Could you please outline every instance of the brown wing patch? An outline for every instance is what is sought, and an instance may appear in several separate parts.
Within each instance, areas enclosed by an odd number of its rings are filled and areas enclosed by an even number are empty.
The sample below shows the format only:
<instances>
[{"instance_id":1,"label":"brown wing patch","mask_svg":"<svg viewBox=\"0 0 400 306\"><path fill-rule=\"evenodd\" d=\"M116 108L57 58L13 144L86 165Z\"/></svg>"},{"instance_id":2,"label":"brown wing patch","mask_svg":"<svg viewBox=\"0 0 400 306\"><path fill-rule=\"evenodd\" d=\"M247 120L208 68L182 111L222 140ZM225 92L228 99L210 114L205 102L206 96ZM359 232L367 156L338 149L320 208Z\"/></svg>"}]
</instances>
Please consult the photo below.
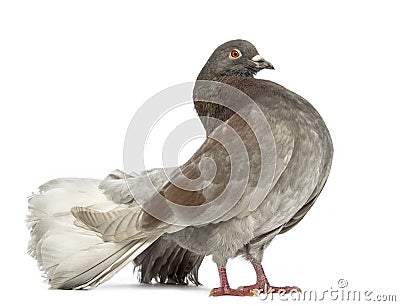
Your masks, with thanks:
<instances>
[{"instance_id":1,"label":"brown wing patch","mask_svg":"<svg viewBox=\"0 0 400 306\"><path fill-rule=\"evenodd\" d=\"M187 163L180 167L181 172L172 177L172 182L167 183L161 191L153 196L148 202L143 205L144 211L139 222L139 229L145 230L149 230L159 226L162 222L153 216L158 216L162 215L164 220L174 215L167 202L171 202L178 205L187 206L200 206L209 203L218 197L225 189L230 181L232 172L232 162L235 169L240 175L242 159L249 159L250 173L243 173L243 181L252 187L257 182L260 172L260 148L257 139L249 126L239 115L235 114L226 123L236 132L238 136L236 140L231 139L225 136L226 130L222 125L215 130L211 136L215 138L208 137L200 148ZM201 162L206 159L210 159L216 164L216 172L210 183L202 180L198 180L202 173L200 172ZM244 146L247 153L244 157L239 154L233 157L229 155L223 144L215 140L216 139L222 139L227 142L231 141L231 146L237 146L233 141L241 141L240 145ZM194 186L191 181L197 181Z\"/></svg>"}]
</instances>

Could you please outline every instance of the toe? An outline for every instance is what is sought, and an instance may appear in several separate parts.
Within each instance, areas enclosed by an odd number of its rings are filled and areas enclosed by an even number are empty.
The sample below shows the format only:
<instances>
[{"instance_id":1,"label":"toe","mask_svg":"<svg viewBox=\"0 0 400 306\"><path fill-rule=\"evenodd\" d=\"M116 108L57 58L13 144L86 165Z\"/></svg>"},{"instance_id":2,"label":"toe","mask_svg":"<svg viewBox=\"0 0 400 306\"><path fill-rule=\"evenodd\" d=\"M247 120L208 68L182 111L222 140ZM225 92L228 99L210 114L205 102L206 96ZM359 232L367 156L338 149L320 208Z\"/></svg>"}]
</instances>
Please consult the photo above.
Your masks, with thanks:
<instances>
[{"instance_id":1,"label":"toe","mask_svg":"<svg viewBox=\"0 0 400 306\"><path fill-rule=\"evenodd\" d=\"M281 287L269 286L267 290L267 293L283 293L285 294L297 292L300 293L302 292L300 288L296 286L287 286Z\"/></svg>"}]
</instances>

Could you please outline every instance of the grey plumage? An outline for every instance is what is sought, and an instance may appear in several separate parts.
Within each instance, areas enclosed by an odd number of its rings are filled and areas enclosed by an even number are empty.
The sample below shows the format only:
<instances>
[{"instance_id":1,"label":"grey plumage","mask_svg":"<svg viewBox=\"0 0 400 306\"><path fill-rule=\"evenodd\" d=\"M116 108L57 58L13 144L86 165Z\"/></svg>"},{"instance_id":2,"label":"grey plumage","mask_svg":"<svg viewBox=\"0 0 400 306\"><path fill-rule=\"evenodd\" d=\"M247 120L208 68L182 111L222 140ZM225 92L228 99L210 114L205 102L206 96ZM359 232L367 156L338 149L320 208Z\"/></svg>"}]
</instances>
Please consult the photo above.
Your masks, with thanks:
<instances>
[{"instance_id":1,"label":"grey plumage","mask_svg":"<svg viewBox=\"0 0 400 306\"><path fill-rule=\"evenodd\" d=\"M302 219L315 202L326 182L332 162L333 148L329 132L321 117L311 104L301 97L272 81L259 80L252 76L262 69L273 69L272 65L263 59L253 45L243 39L225 43L215 50L198 76L198 81L216 81L230 86L255 102L269 123L271 134L263 135L262 142L258 143L254 133L238 114L226 107L202 100L200 93L205 92L212 98L220 97L221 92L212 85L196 86L194 92L195 107L205 128L208 137L191 159L177 169L169 169L169 174L181 183L186 178L194 180L199 177L201 163L209 157L218 165L214 179L199 190L186 190L169 182L160 169L148 172L157 183L159 193L153 194L146 185L145 174L126 177L123 173L115 172L99 185L106 197L116 203L112 210L100 212L87 207L75 207L71 210L77 226L96 233L106 241L122 244L134 245L140 243L139 250L129 253L129 259L133 259L141 282L150 283L154 278L157 282L180 284L190 281L199 285L198 270L204 257L211 254L218 267L225 266L229 258L243 255L252 262L261 262L264 250L275 236L291 229ZM235 129L242 140L250 162L247 184L237 203L227 212L214 218L207 223L171 224L150 215L147 209L152 209L178 220L179 215L165 205L165 199L185 207L200 207L216 198L227 185L232 173L241 171L230 161L242 163L242 155L230 155L214 138L222 139L236 147L241 144L229 136L229 130L221 122ZM270 144L274 139L274 148L266 148L276 152L276 162L271 178L271 186L261 186L267 193L255 210L249 209L249 203L256 188L261 171L261 149ZM93 275L94 282L90 280L68 283L72 289L98 284L111 276L114 270L98 279L98 275ZM257 115L237 98L234 105L250 118L257 120ZM240 175L232 181L239 186L244 179ZM129 191L133 188L140 191L135 199ZM145 210L135 204L140 200L144 203ZM229 286L221 281L222 290L229 290ZM221 291L226 294L232 291Z\"/></svg>"},{"instance_id":2,"label":"grey plumage","mask_svg":"<svg viewBox=\"0 0 400 306\"><path fill-rule=\"evenodd\" d=\"M168 236L182 246L196 253L206 255L213 255L214 261L222 265L226 264L227 259L240 254L250 254L255 258L261 261L264 250L275 236L291 229L304 217L316 200L326 182L330 170L333 153L333 148L329 132L320 116L311 104L301 97L281 86L269 81L254 79L253 74L257 72L258 68L251 65L249 70L246 65L247 61L258 54L254 46L242 40L228 42L219 47L210 58L198 76L198 80L209 80L223 82L239 89L253 99L263 111L271 127L276 142L278 158L277 163L277 174L274 179L274 185L265 199L263 205L256 211L243 218L233 218L227 221L202 227L189 227ZM221 106L200 101L195 101L195 107L202 120L208 135L218 126L213 122L209 126L206 118L211 117L226 121L234 115L232 111ZM234 48L241 49L243 60L239 68L226 55ZM281 215L279 221L275 220L277 215ZM227 241L226 245L220 244Z\"/></svg>"},{"instance_id":3,"label":"grey plumage","mask_svg":"<svg viewBox=\"0 0 400 306\"><path fill-rule=\"evenodd\" d=\"M236 229L238 235L242 234L243 246L235 251L242 253L250 252L258 260L262 260L262 251L276 234L285 232L297 224L315 201L322 189L329 173L333 151L328 131L316 110L305 100L275 83L255 79L229 78L221 81L232 83L246 93L256 101L262 109L268 120L275 138L278 156L277 167L277 175L274 179L274 185L258 210L245 217L248 221L240 219L232 219L222 224L214 225L210 227L186 229L174 234L174 238L180 241L182 245L190 248L191 243L189 237L207 236L209 245L204 249L216 256L221 248L221 231L226 228L226 232L231 232ZM226 264L226 259L235 255L234 248L228 256L219 255L215 260L221 264ZM246 232L251 226L255 228L250 234ZM252 91L247 91L248 86ZM280 222L276 221L281 216Z\"/></svg>"}]
</instances>

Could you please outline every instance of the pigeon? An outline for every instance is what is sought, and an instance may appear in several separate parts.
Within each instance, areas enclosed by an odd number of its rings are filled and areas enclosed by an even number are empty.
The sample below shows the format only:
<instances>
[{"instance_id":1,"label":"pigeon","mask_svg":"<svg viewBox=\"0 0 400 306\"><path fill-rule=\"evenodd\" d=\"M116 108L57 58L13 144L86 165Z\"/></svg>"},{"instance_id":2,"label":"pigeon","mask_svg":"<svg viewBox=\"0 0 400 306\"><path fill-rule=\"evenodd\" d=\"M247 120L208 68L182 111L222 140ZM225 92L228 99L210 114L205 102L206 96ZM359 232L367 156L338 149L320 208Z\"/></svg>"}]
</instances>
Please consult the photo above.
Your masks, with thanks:
<instances>
[{"instance_id":1,"label":"pigeon","mask_svg":"<svg viewBox=\"0 0 400 306\"><path fill-rule=\"evenodd\" d=\"M199 285L198 271L204 257L210 255L216 264L220 279L220 286L211 290L210 296L250 296L262 293L287 293L301 290L295 286L271 286L261 265L264 251L275 237L288 231L300 222L316 201L327 180L332 163L333 147L330 134L322 118L313 106L300 96L273 82L255 78L255 74L263 69L274 69L273 65L264 59L250 42L243 40L233 40L220 45L212 54L198 75L193 93L194 106L207 134L205 141L189 160L181 166L165 169L152 169L139 174L114 171L104 180L70 178L53 180L41 186L38 192L30 197L28 223L31 234L29 249L53 288L78 289L97 286L109 279L123 267L133 260L141 282L149 283L155 280L161 283L184 284L190 282ZM256 273L256 284L234 288L229 285L226 268L227 261L240 255L250 262Z\"/></svg>"}]
</instances>

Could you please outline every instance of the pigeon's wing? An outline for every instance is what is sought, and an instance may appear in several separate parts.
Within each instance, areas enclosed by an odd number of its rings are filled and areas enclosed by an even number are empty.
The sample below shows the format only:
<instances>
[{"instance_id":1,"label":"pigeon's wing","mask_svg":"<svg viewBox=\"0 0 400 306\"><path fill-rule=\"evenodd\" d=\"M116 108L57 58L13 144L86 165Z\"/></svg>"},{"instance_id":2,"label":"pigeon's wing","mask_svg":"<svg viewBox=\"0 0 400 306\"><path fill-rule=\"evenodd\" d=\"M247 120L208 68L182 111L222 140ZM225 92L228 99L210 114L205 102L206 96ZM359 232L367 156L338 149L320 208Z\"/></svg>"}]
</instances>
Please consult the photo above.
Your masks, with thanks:
<instances>
[{"instance_id":1,"label":"pigeon's wing","mask_svg":"<svg viewBox=\"0 0 400 306\"><path fill-rule=\"evenodd\" d=\"M125 213L119 211L117 216L110 213L96 213L92 211L74 210L75 216L92 229L101 233L106 240L123 241L141 237L144 232L158 231L172 232L187 226L201 226L228 220L235 217L244 217L260 205L285 168L290 159L293 148L293 143L291 135L284 137L280 134L275 148L275 140L264 114L263 110L257 109L252 105L244 107L212 132L195 154L183 165L171 173L169 182L164 185L143 204L141 210L126 209Z\"/></svg>"},{"instance_id":2,"label":"pigeon's wing","mask_svg":"<svg viewBox=\"0 0 400 306\"><path fill-rule=\"evenodd\" d=\"M141 204L149 200L154 193L161 189L164 184L168 182L168 178L178 167L171 167L169 168L158 168L147 170L135 175L125 173L119 170L115 170L105 179L99 184L99 188L103 190L104 194L111 200L117 203L130 204Z\"/></svg>"},{"instance_id":3,"label":"pigeon's wing","mask_svg":"<svg viewBox=\"0 0 400 306\"><path fill-rule=\"evenodd\" d=\"M275 149L272 133L259 133L259 129L265 119L260 111L245 107L240 114L233 115L225 124L221 124L205 141L192 158L179 168L172 172L170 182L167 183L147 201L142 206L139 211L136 206L114 212L98 212L84 208L74 208L72 212L75 217L91 229L101 234L105 240L118 242L141 238L153 232L157 235L161 232L173 232L190 225L201 226L211 223L215 223L239 216L244 216L250 214L250 206L254 198L255 190L261 191L264 199L271 187L275 171ZM264 160L267 171L262 172L262 150L260 143L267 147L267 155ZM269 182L259 185L260 176L269 178ZM271 144L270 148L265 144Z\"/></svg>"},{"instance_id":4,"label":"pigeon's wing","mask_svg":"<svg viewBox=\"0 0 400 306\"><path fill-rule=\"evenodd\" d=\"M269 129L264 134L259 131L266 119L261 111L250 106L243 109L213 131L190 160L173 173L171 182L167 184L147 202L143 206L142 216L138 219L140 228L147 230L157 227L162 222L184 226L201 226L211 223L216 223L236 217L242 217L250 214L264 199L273 184L276 166L276 150L272 133ZM256 197L258 191L258 203L251 207Z\"/></svg>"}]
</instances>

